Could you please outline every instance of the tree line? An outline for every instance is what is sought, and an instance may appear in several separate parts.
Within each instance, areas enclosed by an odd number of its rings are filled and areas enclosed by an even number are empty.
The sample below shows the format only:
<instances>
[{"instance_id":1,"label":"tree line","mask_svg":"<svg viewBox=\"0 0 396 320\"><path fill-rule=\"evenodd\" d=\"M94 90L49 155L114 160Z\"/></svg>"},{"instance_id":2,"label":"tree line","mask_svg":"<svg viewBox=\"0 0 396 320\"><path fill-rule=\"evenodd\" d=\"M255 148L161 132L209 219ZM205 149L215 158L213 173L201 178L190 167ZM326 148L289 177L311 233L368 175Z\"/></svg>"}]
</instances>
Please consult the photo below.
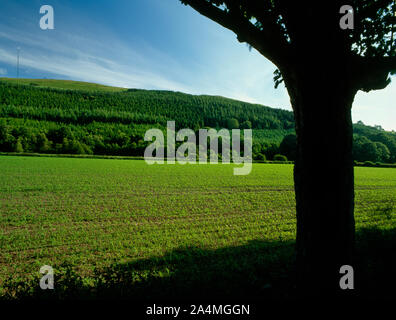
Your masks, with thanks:
<instances>
[{"instance_id":1,"label":"tree line","mask_svg":"<svg viewBox=\"0 0 396 320\"><path fill-rule=\"evenodd\" d=\"M144 134L149 129L155 127L166 131L166 121L175 120L178 128L190 128L197 132L201 128L253 129L253 160L279 160L281 155L287 160L295 161L296 155L296 137L294 131L293 114L288 111L245 103L221 97L195 96L169 91L153 91L132 89L121 92L92 92L46 88L38 88L34 86L10 84L6 82L0 82L0 151L9 152L23 152L136 156L142 156L148 143L144 141ZM366 161L392 163L396 162L396 134L384 131L381 127L369 127L360 122L354 125L354 148L353 153L355 161Z\"/></svg>"}]
</instances>

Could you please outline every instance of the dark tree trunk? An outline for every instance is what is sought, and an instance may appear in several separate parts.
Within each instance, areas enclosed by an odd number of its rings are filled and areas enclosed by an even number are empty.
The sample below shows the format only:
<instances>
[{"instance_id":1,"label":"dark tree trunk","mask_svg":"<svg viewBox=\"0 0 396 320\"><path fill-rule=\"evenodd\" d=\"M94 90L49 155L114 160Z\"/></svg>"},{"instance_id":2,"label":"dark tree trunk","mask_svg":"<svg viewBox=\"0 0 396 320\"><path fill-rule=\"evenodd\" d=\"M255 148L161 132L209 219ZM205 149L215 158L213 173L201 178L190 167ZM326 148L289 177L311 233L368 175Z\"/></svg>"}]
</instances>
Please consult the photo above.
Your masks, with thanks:
<instances>
[{"instance_id":1,"label":"dark tree trunk","mask_svg":"<svg viewBox=\"0 0 396 320\"><path fill-rule=\"evenodd\" d=\"M297 139L297 157L294 169L295 192L297 208L297 283L299 288L310 294L332 294L340 289L339 282L341 276L339 272L342 265L352 265L355 227L354 220L354 174L352 153L353 133L351 114L351 108L356 91L350 85L347 66L336 63L325 66L307 61L307 63L300 65L285 77L295 115Z\"/></svg>"}]
</instances>

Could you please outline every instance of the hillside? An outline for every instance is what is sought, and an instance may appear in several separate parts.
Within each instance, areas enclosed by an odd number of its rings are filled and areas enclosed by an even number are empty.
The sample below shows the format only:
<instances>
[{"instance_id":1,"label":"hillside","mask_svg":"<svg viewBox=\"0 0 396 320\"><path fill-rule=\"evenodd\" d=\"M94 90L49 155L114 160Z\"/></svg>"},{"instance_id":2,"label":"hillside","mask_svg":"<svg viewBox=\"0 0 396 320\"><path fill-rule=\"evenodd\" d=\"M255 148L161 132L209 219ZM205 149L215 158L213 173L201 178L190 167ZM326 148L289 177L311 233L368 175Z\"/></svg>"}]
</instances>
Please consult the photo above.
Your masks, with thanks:
<instances>
[{"instance_id":1,"label":"hillside","mask_svg":"<svg viewBox=\"0 0 396 320\"><path fill-rule=\"evenodd\" d=\"M71 90L76 90L91 91L118 92L125 91L128 89L124 88L115 87L99 84L79 81L65 80L41 79L31 79L1 78L0 76L0 82L5 82L9 84L16 84L33 86L39 88L53 88Z\"/></svg>"},{"instance_id":2,"label":"hillside","mask_svg":"<svg viewBox=\"0 0 396 320\"><path fill-rule=\"evenodd\" d=\"M153 127L164 129L168 120L175 120L177 129L186 128L197 130L204 127L253 129L254 137L254 157L271 159L277 153L283 151L290 156L294 153L279 147L284 137L294 133L294 120L292 112L215 96L199 96L169 91L147 90L118 88L83 82L60 80L34 79L14 79L0 78L0 151L55 153L76 153L118 155L142 155L147 144L143 139L146 130ZM396 160L396 134L359 124L355 128L356 137L362 147L359 154L359 161L367 160L387 162Z\"/></svg>"}]
</instances>

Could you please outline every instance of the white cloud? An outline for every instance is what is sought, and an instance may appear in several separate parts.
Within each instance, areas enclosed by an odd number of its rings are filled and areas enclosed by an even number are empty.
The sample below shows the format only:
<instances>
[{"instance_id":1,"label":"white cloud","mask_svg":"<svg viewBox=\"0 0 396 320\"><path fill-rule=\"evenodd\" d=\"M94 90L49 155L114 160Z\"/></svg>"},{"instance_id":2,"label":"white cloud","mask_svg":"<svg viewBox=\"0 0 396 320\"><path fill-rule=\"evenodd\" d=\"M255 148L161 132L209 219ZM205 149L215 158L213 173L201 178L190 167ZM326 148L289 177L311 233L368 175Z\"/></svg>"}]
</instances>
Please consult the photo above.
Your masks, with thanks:
<instances>
[{"instance_id":1,"label":"white cloud","mask_svg":"<svg viewBox=\"0 0 396 320\"><path fill-rule=\"evenodd\" d=\"M7 70L4 68L0 68L0 76L3 76L7 74Z\"/></svg>"},{"instance_id":2,"label":"white cloud","mask_svg":"<svg viewBox=\"0 0 396 320\"><path fill-rule=\"evenodd\" d=\"M59 33L54 37L45 36L45 33L27 34L1 26L0 30L5 28L7 32L0 32L0 39L16 44L0 49L0 62L15 65L16 53L15 49L17 45L21 47L20 64L21 69L26 68L31 68L60 76L64 76L72 79L100 83L115 86L154 89L163 89L190 92L190 88L176 80L172 80L172 76L181 71L181 67L170 57L149 47L143 47L139 53L112 38L97 41L93 37L71 34ZM143 54L148 52L149 56Z\"/></svg>"},{"instance_id":3,"label":"white cloud","mask_svg":"<svg viewBox=\"0 0 396 320\"><path fill-rule=\"evenodd\" d=\"M87 56L82 54L76 59L68 57L52 57L49 55L42 55L38 56L25 53L21 58L21 68L27 67L51 73L58 75L62 75L77 80L101 83L114 86L125 87L130 87L145 88L152 87L160 89L189 90L180 84L167 79L160 75L136 68L124 66L114 61L108 61L106 66L100 63L99 59ZM10 64L14 62L15 58L12 53L4 49L0 49L0 61Z\"/></svg>"}]
</instances>

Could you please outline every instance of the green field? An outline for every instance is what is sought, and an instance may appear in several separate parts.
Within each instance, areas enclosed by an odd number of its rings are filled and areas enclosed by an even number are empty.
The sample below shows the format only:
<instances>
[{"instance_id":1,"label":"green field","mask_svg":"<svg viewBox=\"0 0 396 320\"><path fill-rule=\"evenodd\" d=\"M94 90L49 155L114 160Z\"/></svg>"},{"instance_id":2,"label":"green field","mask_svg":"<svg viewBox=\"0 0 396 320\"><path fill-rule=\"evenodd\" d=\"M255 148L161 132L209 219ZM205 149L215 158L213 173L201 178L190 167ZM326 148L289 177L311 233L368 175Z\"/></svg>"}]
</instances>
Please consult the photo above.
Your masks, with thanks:
<instances>
[{"instance_id":1,"label":"green field","mask_svg":"<svg viewBox=\"0 0 396 320\"><path fill-rule=\"evenodd\" d=\"M147 165L144 161L134 160L84 159L0 156L0 288L0 297L45 294L38 289L39 270L42 265L50 265L56 270L55 294L62 297L112 293L119 296L132 295L181 294L188 288L196 293L206 288L231 296L236 290L240 293L264 294L268 288L283 288L290 283L296 230L294 189L292 175L292 165L254 164L252 172L249 176L233 176L233 165ZM396 170L391 168L355 168L356 182L356 222L358 237L364 231L365 235L372 230L385 236L396 228Z\"/></svg>"}]
</instances>

